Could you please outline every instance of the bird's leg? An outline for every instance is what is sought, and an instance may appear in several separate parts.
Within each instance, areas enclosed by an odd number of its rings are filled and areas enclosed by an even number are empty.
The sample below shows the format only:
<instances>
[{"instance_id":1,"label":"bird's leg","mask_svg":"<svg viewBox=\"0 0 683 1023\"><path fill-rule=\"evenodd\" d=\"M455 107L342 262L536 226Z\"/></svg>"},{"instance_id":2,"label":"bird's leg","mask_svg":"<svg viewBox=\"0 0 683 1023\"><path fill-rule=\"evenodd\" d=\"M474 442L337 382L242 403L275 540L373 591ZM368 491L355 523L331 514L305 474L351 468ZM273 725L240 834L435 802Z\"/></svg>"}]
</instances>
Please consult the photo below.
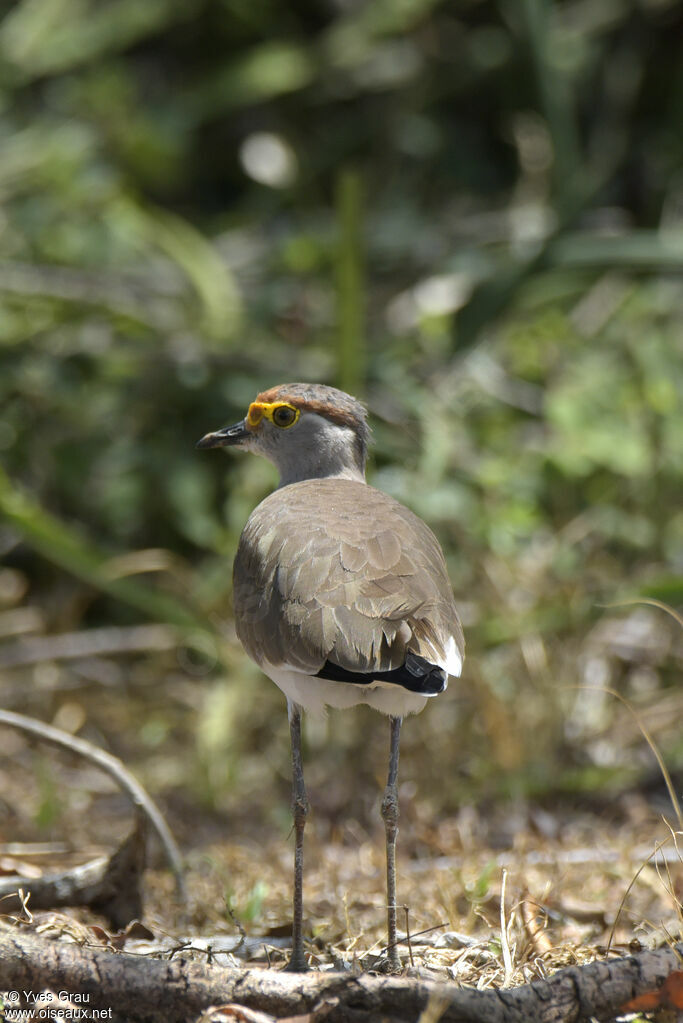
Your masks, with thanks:
<instances>
[{"instance_id":1,"label":"bird's leg","mask_svg":"<svg viewBox=\"0 0 683 1023\"><path fill-rule=\"evenodd\" d=\"M295 834L293 911L293 939L291 959L286 969L292 972L303 972L309 969L304 953L302 928L303 908L303 846L304 830L308 808L308 802L304 782L301 742L301 708L296 704L288 702L291 741L293 785L292 794L292 809Z\"/></svg>"},{"instance_id":2,"label":"bird's leg","mask_svg":"<svg viewBox=\"0 0 683 1023\"><path fill-rule=\"evenodd\" d=\"M388 929L388 962L390 970L397 971L402 969L397 949L397 922L395 854L399 812L397 779L399 758L399 742L402 717L390 717L391 740L388 779L382 804L381 812L385 824L387 871Z\"/></svg>"}]
</instances>

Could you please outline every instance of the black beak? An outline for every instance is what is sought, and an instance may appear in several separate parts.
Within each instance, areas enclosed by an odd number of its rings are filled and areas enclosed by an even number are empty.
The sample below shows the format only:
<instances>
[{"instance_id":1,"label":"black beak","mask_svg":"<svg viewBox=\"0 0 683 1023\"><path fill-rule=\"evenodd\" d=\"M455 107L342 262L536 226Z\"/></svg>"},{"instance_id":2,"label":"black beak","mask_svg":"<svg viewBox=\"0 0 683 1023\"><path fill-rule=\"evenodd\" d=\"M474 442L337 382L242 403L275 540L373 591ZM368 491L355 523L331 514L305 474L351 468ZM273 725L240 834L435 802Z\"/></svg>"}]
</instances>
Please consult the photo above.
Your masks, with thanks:
<instances>
[{"instance_id":1,"label":"black beak","mask_svg":"<svg viewBox=\"0 0 683 1023\"><path fill-rule=\"evenodd\" d=\"M246 425L246 421L243 420L238 423L207 434L200 439L196 445L197 448L204 449L226 446L239 446L249 435Z\"/></svg>"}]
</instances>

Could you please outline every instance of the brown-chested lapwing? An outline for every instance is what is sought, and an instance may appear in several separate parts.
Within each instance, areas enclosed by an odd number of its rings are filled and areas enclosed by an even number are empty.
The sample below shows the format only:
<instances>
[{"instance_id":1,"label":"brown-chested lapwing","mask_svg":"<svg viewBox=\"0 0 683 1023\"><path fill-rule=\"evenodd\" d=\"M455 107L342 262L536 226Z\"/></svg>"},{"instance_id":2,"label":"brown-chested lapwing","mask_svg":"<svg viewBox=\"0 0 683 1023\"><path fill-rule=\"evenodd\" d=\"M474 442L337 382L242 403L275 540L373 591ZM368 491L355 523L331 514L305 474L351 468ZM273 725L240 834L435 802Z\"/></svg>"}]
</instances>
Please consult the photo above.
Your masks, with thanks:
<instances>
[{"instance_id":1,"label":"brown-chested lapwing","mask_svg":"<svg viewBox=\"0 0 683 1023\"><path fill-rule=\"evenodd\" d=\"M428 698L445 691L449 675L460 675L465 645L441 547L428 526L402 504L365 483L364 474L369 433L364 406L347 394L330 386L296 383L277 386L258 395L241 422L206 435L198 443L201 448L233 446L267 457L280 472L280 485L252 513L242 533L234 564L234 604L237 634L247 653L281 689L287 698L292 748L295 848L292 970L306 970L302 931L303 832L308 808L301 755L301 710L323 713L326 706L344 709L362 702L390 716L391 735L388 780L381 808L386 830L389 967L401 967L397 949L395 851L398 815L397 771L402 717L422 710Z\"/></svg>"}]
</instances>

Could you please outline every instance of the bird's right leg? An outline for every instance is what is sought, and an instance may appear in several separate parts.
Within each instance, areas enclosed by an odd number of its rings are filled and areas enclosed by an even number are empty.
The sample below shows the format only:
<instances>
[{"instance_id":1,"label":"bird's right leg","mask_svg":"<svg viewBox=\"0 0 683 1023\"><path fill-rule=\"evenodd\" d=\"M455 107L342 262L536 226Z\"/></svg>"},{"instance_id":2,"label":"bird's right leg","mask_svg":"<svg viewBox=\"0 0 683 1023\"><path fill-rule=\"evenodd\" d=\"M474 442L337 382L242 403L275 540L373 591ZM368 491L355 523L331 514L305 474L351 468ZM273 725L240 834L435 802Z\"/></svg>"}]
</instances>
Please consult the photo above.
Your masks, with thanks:
<instances>
[{"instance_id":1,"label":"bird's right leg","mask_svg":"<svg viewBox=\"0 0 683 1023\"><path fill-rule=\"evenodd\" d=\"M388 943L387 948L388 967L393 972L400 972L401 962L398 952L396 888L396 838L398 831L399 810L397 781L399 760L399 746L402 717L390 717L391 735L389 768L387 784L381 808L386 834Z\"/></svg>"},{"instance_id":2,"label":"bird's right leg","mask_svg":"<svg viewBox=\"0 0 683 1023\"><path fill-rule=\"evenodd\" d=\"M301 742L301 709L297 704L288 701L288 709L291 739L293 784L292 795L292 808L295 836L293 911L293 939L291 959L286 969L292 972L302 972L309 969L304 953L302 928L303 912L303 843L305 823L308 811L308 802L304 782Z\"/></svg>"}]
</instances>

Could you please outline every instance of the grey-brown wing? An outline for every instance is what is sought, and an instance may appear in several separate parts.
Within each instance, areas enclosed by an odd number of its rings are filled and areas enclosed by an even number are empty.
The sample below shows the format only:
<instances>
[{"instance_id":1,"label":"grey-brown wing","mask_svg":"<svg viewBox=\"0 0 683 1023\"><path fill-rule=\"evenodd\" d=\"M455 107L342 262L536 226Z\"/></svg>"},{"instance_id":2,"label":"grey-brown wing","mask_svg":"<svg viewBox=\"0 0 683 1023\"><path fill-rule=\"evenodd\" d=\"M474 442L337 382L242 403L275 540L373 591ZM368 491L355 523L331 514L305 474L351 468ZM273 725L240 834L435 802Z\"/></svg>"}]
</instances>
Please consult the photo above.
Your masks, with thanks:
<instances>
[{"instance_id":1,"label":"grey-brown wing","mask_svg":"<svg viewBox=\"0 0 683 1023\"><path fill-rule=\"evenodd\" d=\"M270 495L251 515L240 540L234 568L234 601L238 637L256 663L287 664L314 675L329 660L351 672L384 671L401 666L409 650L457 674L464 643L440 545L426 525L410 511L380 491L353 481L326 479L293 484Z\"/></svg>"}]
</instances>

